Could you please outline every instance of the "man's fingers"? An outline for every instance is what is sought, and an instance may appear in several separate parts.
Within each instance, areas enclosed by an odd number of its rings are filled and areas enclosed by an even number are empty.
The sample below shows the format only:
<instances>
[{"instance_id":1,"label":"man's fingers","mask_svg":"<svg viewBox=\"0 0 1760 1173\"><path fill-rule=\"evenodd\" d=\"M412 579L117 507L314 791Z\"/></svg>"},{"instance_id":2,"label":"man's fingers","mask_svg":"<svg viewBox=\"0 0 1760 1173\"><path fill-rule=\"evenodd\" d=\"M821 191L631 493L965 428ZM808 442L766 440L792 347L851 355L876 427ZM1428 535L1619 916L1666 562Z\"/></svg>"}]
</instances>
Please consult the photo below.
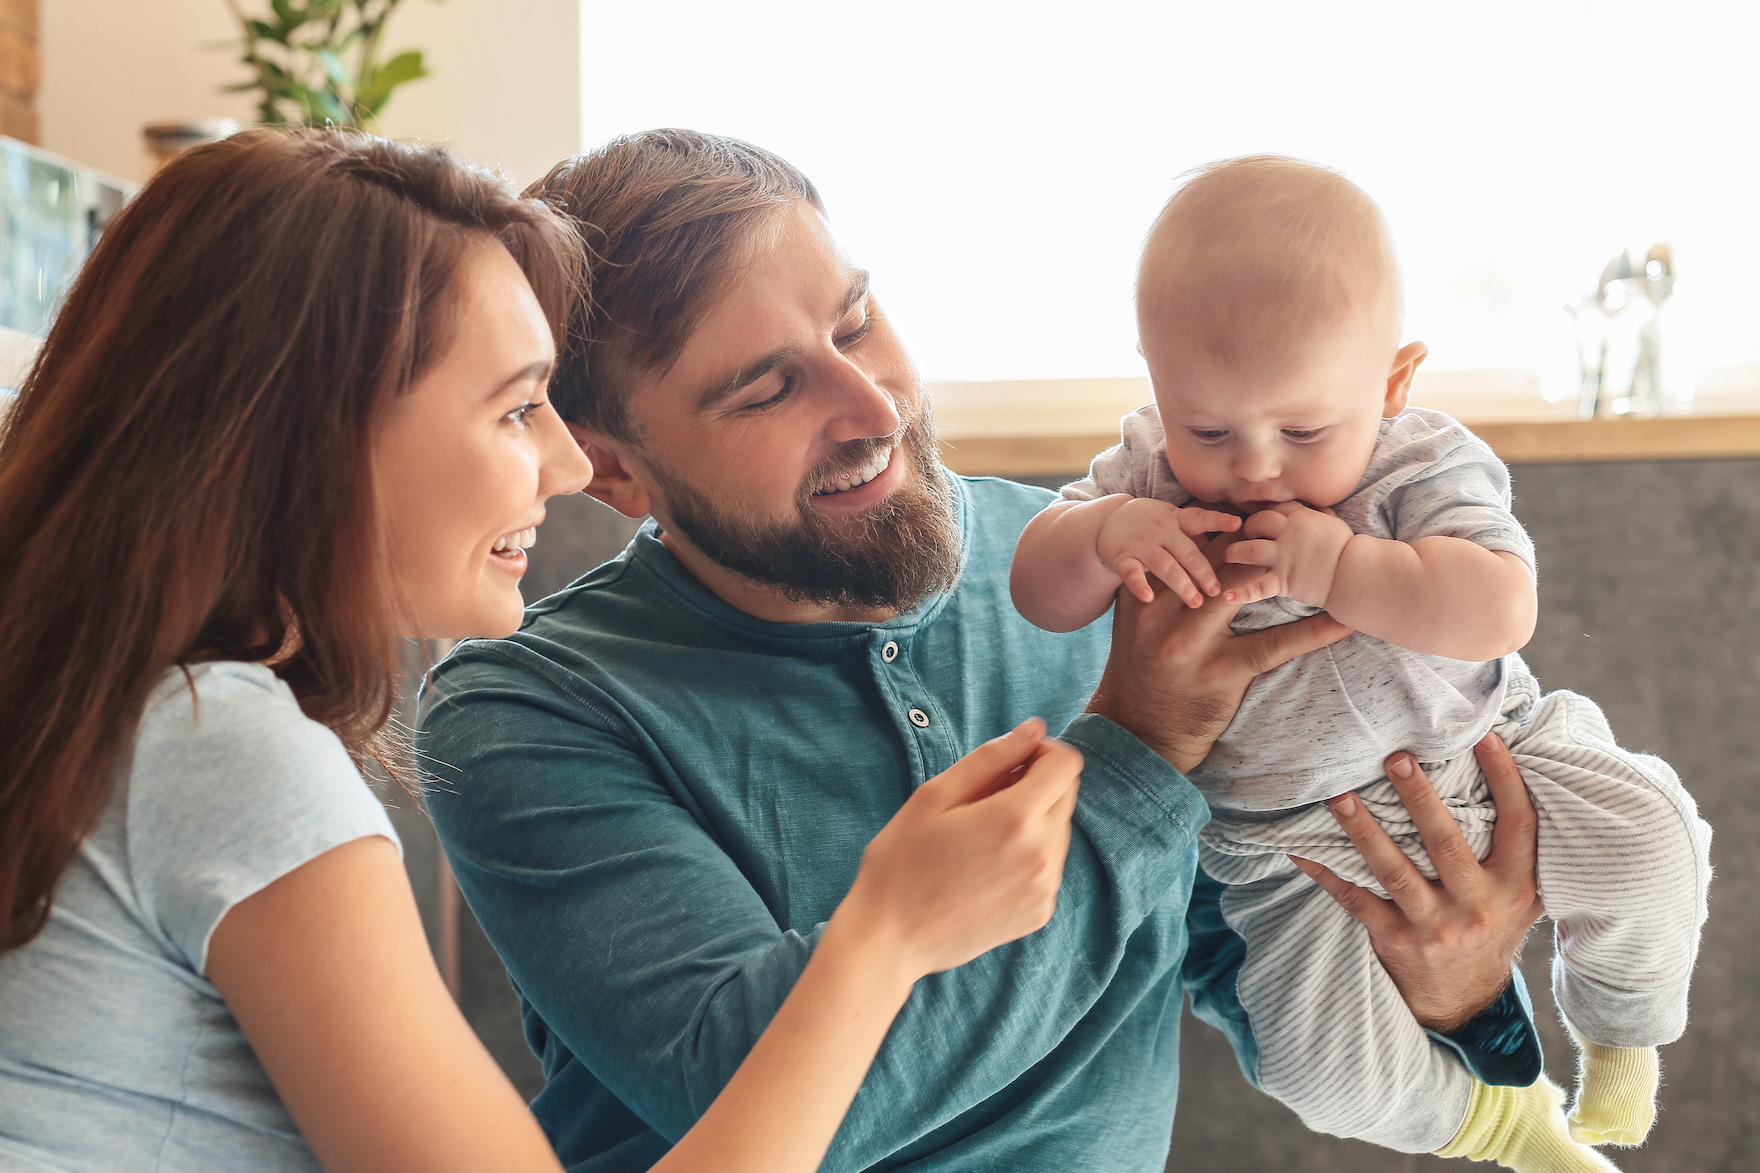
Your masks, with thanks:
<instances>
[{"instance_id":1,"label":"man's fingers","mask_svg":"<svg viewBox=\"0 0 1760 1173\"><path fill-rule=\"evenodd\" d=\"M1464 892L1483 881L1482 868L1458 825L1411 754L1402 752L1390 756L1385 763L1385 771L1417 829L1441 883L1451 891Z\"/></svg>"},{"instance_id":2,"label":"man's fingers","mask_svg":"<svg viewBox=\"0 0 1760 1173\"><path fill-rule=\"evenodd\" d=\"M1396 928L1401 917L1395 906L1366 890L1339 877L1323 865L1293 855L1289 857L1294 865L1311 878L1349 914L1372 931L1391 931Z\"/></svg>"},{"instance_id":3,"label":"man's fingers","mask_svg":"<svg viewBox=\"0 0 1760 1173\"><path fill-rule=\"evenodd\" d=\"M1279 666L1300 655L1323 648L1351 634L1352 629L1334 619L1328 613L1322 612L1301 620L1268 628L1239 637L1235 645L1244 652L1255 675Z\"/></svg>"},{"instance_id":4,"label":"man's fingers","mask_svg":"<svg viewBox=\"0 0 1760 1173\"><path fill-rule=\"evenodd\" d=\"M1347 793L1331 800L1329 809L1351 840L1353 845L1388 895L1407 915L1421 921L1429 915L1436 899L1429 880L1423 876L1379 825L1356 794Z\"/></svg>"},{"instance_id":5,"label":"man's fingers","mask_svg":"<svg viewBox=\"0 0 1760 1173\"><path fill-rule=\"evenodd\" d=\"M1494 733L1488 733L1475 747L1475 754L1486 777L1497 814L1490 852L1485 862L1486 868L1509 880L1519 877L1532 880L1536 863L1537 816L1528 790L1518 768L1503 741Z\"/></svg>"}]
</instances>

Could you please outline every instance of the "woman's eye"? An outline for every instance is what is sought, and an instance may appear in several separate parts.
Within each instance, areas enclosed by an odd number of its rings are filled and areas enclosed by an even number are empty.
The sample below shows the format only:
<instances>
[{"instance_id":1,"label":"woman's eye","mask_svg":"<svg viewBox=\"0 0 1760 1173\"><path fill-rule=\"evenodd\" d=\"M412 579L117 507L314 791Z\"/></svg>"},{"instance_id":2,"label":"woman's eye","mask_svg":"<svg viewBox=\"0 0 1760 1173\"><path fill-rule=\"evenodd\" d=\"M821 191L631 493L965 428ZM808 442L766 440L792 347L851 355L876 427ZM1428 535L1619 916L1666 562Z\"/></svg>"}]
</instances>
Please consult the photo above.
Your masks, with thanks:
<instances>
[{"instance_id":1,"label":"woman's eye","mask_svg":"<svg viewBox=\"0 0 1760 1173\"><path fill-rule=\"evenodd\" d=\"M529 427L531 417L545 406L544 402L528 401L507 414L504 418L518 426Z\"/></svg>"}]
</instances>

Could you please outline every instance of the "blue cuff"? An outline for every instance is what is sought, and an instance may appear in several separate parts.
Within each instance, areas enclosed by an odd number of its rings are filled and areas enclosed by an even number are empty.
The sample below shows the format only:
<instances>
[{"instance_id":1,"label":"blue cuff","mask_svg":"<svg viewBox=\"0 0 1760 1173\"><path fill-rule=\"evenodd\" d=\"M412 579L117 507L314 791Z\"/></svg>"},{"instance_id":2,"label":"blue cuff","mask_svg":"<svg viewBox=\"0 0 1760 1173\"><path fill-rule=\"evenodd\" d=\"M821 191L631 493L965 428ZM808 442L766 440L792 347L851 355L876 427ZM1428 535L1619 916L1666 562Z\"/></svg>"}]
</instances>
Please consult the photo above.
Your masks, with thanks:
<instances>
[{"instance_id":1,"label":"blue cuff","mask_svg":"<svg viewBox=\"0 0 1760 1173\"><path fill-rule=\"evenodd\" d=\"M1543 1070L1543 1058L1540 1041L1534 1026L1532 1004L1520 969L1512 971L1512 980L1497 1001L1468 1023L1450 1034L1427 1030L1429 1037L1454 1050L1471 1073L1480 1081L1491 1086L1528 1087L1538 1080Z\"/></svg>"}]
</instances>

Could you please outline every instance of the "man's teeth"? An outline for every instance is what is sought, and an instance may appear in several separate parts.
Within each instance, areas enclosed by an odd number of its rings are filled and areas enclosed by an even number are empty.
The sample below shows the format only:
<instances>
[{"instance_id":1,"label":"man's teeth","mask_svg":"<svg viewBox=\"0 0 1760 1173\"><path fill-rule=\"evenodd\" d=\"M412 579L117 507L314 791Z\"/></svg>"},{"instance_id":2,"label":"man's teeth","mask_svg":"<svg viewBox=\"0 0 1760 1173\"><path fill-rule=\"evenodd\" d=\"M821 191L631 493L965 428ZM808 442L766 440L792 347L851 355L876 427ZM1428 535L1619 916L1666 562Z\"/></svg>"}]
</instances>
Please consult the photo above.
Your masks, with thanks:
<instances>
[{"instance_id":1,"label":"man's teeth","mask_svg":"<svg viewBox=\"0 0 1760 1173\"><path fill-rule=\"evenodd\" d=\"M825 483L818 491L821 495L847 492L875 478L888 468L893 454L897 449L884 449L876 454L867 465L851 473L840 475Z\"/></svg>"},{"instance_id":2,"label":"man's teeth","mask_svg":"<svg viewBox=\"0 0 1760 1173\"><path fill-rule=\"evenodd\" d=\"M528 548L535 545L536 528L532 527L522 530L503 535L496 540L493 546L493 552L501 553Z\"/></svg>"}]
</instances>

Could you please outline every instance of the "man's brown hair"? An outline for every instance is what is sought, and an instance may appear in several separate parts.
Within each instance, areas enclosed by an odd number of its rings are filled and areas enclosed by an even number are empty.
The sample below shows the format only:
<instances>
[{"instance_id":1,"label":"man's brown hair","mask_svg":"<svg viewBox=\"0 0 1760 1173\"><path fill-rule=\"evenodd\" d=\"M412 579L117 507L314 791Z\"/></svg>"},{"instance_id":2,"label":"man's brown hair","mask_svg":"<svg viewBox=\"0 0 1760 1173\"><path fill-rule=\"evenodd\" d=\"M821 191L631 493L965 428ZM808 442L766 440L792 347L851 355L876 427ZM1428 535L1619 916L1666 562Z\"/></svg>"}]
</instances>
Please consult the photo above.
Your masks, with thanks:
<instances>
[{"instance_id":1,"label":"man's brown hair","mask_svg":"<svg viewBox=\"0 0 1760 1173\"><path fill-rule=\"evenodd\" d=\"M658 129L620 137L591 152L564 161L524 194L542 199L577 222L588 251L590 297L579 302L551 384L551 399L564 418L621 440L638 440L619 375L626 371L663 372L678 358L692 332L747 259L755 233L800 199L823 211L820 194L802 172L773 153L739 140L682 129Z\"/></svg>"},{"instance_id":2,"label":"man's brown hair","mask_svg":"<svg viewBox=\"0 0 1760 1173\"><path fill-rule=\"evenodd\" d=\"M307 716L330 727L355 757L392 761L386 725L395 693L397 636L410 633L397 610L374 479L373 442L388 406L441 357L453 336L456 273L474 242L498 240L521 266L559 341L580 277L579 241L561 216L442 152L344 132L256 130L191 150L164 168L110 225L71 290L0 432L0 945L0 952L28 943L45 925L58 881L105 806L150 692L172 667L213 660L272 661Z\"/></svg>"}]
</instances>

